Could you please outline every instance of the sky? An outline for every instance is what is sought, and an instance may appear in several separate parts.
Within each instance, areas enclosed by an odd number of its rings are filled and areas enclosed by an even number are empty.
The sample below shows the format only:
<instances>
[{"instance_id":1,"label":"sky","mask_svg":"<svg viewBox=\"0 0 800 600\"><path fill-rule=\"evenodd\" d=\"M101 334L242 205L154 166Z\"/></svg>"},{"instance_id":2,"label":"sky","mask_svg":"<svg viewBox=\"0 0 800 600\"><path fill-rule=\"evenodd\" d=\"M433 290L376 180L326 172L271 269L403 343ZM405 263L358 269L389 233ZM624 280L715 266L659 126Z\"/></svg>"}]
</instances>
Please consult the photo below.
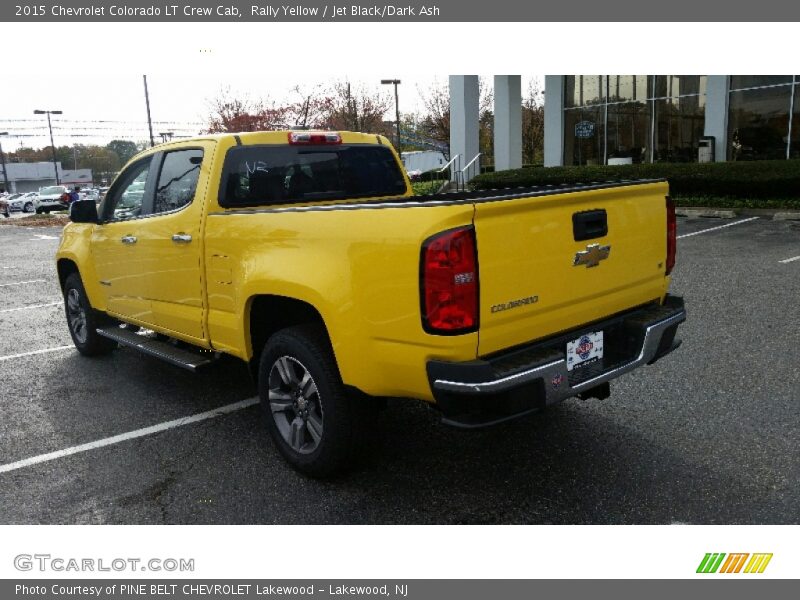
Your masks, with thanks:
<instances>
[{"instance_id":1,"label":"sky","mask_svg":"<svg viewBox=\"0 0 800 600\"><path fill-rule=\"evenodd\" d=\"M4 149L10 152L22 145L36 148L49 145L46 116L33 114L34 109L63 111L63 115L53 116L54 140L56 146L99 143L104 144L113 139L147 140L148 136L146 108L142 75L124 74L95 80L55 75L44 78L32 76L16 80L15 86L0 93L0 130L10 133L2 138ZM201 131L209 114L209 101L228 87L234 94L281 103L298 101L300 97L293 89L298 86L304 94L329 87L337 78L327 75L273 76L255 77L235 74L227 77L195 75L180 77L158 73L147 76L155 138L162 131L174 131L176 135L194 135ZM393 71L388 76L400 78L399 96L401 113L423 111L422 93L434 85L447 83L447 74L441 76L404 74ZM352 86L393 94L392 86L381 86L379 77L362 78L349 77ZM523 95L529 80L536 79L543 88L543 77L523 75ZM385 119L394 120L394 100ZM346 74L337 79L348 79Z\"/></svg>"}]
</instances>

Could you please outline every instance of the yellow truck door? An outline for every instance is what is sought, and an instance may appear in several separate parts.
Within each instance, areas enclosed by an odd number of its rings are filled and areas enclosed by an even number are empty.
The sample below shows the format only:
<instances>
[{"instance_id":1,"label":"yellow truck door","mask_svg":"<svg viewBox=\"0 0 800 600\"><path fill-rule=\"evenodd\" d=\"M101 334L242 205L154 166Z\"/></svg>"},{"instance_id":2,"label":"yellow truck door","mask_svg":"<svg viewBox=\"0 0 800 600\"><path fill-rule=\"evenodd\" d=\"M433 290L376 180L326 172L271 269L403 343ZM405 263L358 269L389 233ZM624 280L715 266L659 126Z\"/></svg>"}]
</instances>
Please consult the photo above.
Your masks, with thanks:
<instances>
[{"instance_id":1,"label":"yellow truck door","mask_svg":"<svg viewBox=\"0 0 800 600\"><path fill-rule=\"evenodd\" d=\"M204 340L204 305L201 263L201 225L204 208L203 200L208 181L208 170L214 142L196 142L190 147L179 147L158 154L151 215L143 223L138 244L142 262L147 264L147 286L156 325L180 337L195 340Z\"/></svg>"},{"instance_id":2,"label":"yellow truck door","mask_svg":"<svg viewBox=\"0 0 800 600\"><path fill-rule=\"evenodd\" d=\"M149 267L139 245L144 217L144 200L153 181L152 156L148 156L129 166L117 179L106 197L101 214L101 222L92 230L91 251L100 289L104 293L108 312L118 317L147 325L153 324L153 315L147 287L147 271Z\"/></svg>"}]
</instances>

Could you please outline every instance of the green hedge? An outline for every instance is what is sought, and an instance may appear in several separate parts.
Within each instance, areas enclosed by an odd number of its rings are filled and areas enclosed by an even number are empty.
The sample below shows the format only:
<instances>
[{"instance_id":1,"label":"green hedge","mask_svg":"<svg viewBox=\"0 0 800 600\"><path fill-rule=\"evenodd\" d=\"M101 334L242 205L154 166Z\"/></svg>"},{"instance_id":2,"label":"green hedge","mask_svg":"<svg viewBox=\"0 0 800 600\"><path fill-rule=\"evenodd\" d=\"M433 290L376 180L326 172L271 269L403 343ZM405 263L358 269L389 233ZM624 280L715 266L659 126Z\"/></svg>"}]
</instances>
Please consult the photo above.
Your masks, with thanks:
<instances>
[{"instance_id":1,"label":"green hedge","mask_svg":"<svg viewBox=\"0 0 800 600\"><path fill-rule=\"evenodd\" d=\"M773 160L767 161L711 163L665 163L607 166L556 167L521 169L482 174L473 179L469 184L475 189L496 189L553 184L564 184L636 179L666 178L670 185L670 191L673 196L715 197L761 199L800 198L800 160Z\"/></svg>"}]
</instances>

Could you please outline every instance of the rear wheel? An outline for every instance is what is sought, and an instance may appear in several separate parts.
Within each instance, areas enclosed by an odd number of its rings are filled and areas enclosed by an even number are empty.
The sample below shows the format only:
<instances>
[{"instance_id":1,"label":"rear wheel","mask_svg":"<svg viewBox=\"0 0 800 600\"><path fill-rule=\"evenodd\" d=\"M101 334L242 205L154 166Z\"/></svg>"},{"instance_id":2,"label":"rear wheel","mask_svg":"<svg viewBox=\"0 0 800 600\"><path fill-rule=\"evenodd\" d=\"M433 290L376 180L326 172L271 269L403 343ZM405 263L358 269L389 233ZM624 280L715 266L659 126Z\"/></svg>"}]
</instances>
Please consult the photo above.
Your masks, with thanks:
<instances>
[{"instance_id":1,"label":"rear wheel","mask_svg":"<svg viewBox=\"0 0 800 600\"><path fill-rule=\"evenodd\" d=\"M305 325L284 329L273 335L266 344L260 360L258 385L263 416L270 434L278 450L291 466L301 472L314 477L327 477L342 472L353 465L374 423L376 405L368 399L348 396L341 381L329 343L323 329L319 326Z\"/></svg>"},{"instance_id":2,"label":"rear wheel","mask_svg":"<svg viewBox=\"0 0 800 600\"><path fill-rule=\"evenodd\" d=\"M63 292L65 303L65 309L69 331L76 349L82 354L89 356L95 356L109 353L116 347L117 343L97 334L96 329L104 323L103 315L92 309L78 273L72 273L66 279Z\"/></svg>"},{"instance_id":3,"label":"rear wheel","mask_svg":"<svg viewBox=\"0 0 800 600\"><path fill-rule=\"evenodd\" d=\"M34 211L34 207L32 203L28 202L27 204L26 202L23 208L23 212L28 213L30 213Z\"/></svg>"}]
</instances>

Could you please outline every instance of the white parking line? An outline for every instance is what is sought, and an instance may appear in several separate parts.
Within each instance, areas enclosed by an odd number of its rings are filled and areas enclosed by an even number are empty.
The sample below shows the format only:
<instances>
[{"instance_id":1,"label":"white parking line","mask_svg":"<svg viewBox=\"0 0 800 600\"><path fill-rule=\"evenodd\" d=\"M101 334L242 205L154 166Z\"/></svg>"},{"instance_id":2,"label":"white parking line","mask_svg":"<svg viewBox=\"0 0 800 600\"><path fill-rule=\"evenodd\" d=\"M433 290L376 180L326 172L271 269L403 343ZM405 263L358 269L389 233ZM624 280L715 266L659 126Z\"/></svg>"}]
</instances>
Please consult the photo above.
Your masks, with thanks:
<instances>
[{"instance_id":1,"label":"white parking line","mask_svg":"<svg viewBox=\"0 0 800 600\"><path fill-rule=\"evenodd\" d=\"M257 397L247 399L223 406L213 410L166 422L80 445L49 453L36 456L0 466L0 474L64 457L115 444L182 426L191 424L229 414L252 406L260 402Z\"/></svg>"},{"instance_id":2,"label":"white parking line","mask_svg":"<svg viewBox=\"0 0 800 600\"><path fill-rule=\"evenodd\" d=\"M33 351L11 355L4 356L0 356L0 362L30 356L54 352L70 349L75 347L72 345L65 345L56 347Z\"/></svg>"},{"instance_id":3,"label":"white parking line","mask_svg":"<svg viewBox=\"0 0 800 600\"><path fill-rule=\"evenodd\" d=\"M0 287L4 287L11 286L28 284L35 283L43 282L47 281L43 279L39 279L37 280L33 280L18 282L0 284Z\"/></svg>"},{"instance_id":4,"label":"white parking line","mask_svg":"<svg viewBox=\"0 0 800 600\"><path fill-rule=\"evenodd\" d=\"M741 224L755 220L760 218L758 217L752 217L750 218L744 219L723 225L710 228L677 236L677 240L678 239L694 236L705 233L726 228Z\"/></svg>"},{"instance_id":5,"label":"white parking line","mask_svg":"<svg viewBox=\"0 0 800 600\"><path fill-rule=\"evenodd\" d=\"M20 307L0 310L0 313L4 313L20 311L38 308L49 307L62 304L61 301L56 301L54 302Z\"/></svg>"},{"instance_id":6,"label":"white parking line","mask_svg":"<svg viewBox=\"0 0 800 600\"><path fill-rule=\"evenodd\" d=\"M800 255L797 256L782 260L779 261L780 263L785 264L790 263L795 261L800 260Z\"/></svg>"}]
</instances>

